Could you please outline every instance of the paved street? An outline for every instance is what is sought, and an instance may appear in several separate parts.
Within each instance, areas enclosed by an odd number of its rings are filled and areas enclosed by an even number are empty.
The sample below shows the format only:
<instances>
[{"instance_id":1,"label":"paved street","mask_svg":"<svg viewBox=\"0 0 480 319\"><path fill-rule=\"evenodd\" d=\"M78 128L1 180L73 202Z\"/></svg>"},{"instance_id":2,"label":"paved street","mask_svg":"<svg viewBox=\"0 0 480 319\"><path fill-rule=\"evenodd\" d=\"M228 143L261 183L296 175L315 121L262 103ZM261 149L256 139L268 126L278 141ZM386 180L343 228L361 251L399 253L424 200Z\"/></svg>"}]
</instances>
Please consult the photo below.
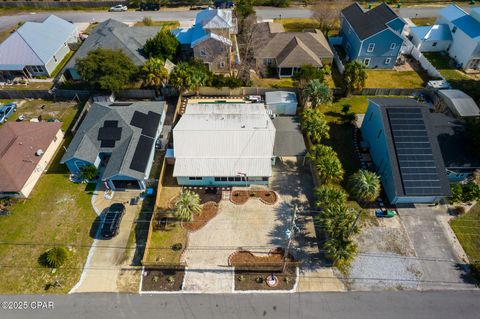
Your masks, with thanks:
<instances>
[{"instance_id":1,"label":"paved street","mask_svg":"<svg viewBox=\"0 0 480 319\"><path fill-rule=\"evenodd\" d=\"M113 294L86 294L39 296L0 296L1 301L27 301L28 306L33 301L54 301L54 310L5 310L0 307L0 318L5 319L59 319L112 318L169 318L182 319L186 318L205 319L232 319L273 318L277 319L292 318L341 319L345 318L362 319L403 319L407 318L424 319L462 319L477 318L480 311L480 291L410 292L389 292L379 293L364 292L358 293L314 293L292 294L243 294L217 295L201 294L197 295L183 294L145 295Z\"/></svg>"},{"instance_id":2,"label":"paved street","mask_svg":"<svg viewBox=\"0 0 480 319\"><path fill-rule=\"evenodd\" d=\"M101 22L111 18L124 22L133 22L140 21L146 16L152 17L153 20L168 20L193 21L198 11L194 10L174 11L156 11L150 12L130 11L121 13L102 11L71 11L37 12L33 11L11 15L0 16L0 31L10 27L21 21L41 21L51 14L54 14L62 18L76 23L93 22ZM281 8L259 7L255 9L259 20L271 19L280 17L285 18L305 18L309 17L313 14L309 9L299 8ZM415 17L435 17L438 11L438 7L430 7L426 8L418 7L413 8L403 8L399 11L401 16L410 18ZM463 9L469 12L469 6L464 6Z\"/></svg>"}]
</instances>

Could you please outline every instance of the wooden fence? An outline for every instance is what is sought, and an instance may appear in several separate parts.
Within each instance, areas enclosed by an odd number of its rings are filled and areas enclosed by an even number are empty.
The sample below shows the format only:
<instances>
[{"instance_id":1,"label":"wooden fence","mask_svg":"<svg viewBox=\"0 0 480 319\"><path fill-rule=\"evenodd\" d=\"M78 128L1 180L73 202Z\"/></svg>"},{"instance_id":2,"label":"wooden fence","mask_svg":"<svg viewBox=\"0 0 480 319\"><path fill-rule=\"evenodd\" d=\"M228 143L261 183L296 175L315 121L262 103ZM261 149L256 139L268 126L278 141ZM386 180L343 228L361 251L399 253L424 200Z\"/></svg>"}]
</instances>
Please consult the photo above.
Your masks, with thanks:
<instances>
[{"instance_id":1,"label":"wooden fence","mask_svg":"<svg viewBox=\"0 0 480 319\"><path fill-rule=\"evenodd\" d=\"M267 92L278 91L288 91L292 92L299 93L299 90L295 88L277 88L255 87L242 87L231 89L227 87L218 88L210 87L201 87L198 92L199 95L204 96L234 96L257 95L263 95ZM188 96L192 96L197 95L197 92L187 92L183 95Z\"/></svg>"}]
</instances>

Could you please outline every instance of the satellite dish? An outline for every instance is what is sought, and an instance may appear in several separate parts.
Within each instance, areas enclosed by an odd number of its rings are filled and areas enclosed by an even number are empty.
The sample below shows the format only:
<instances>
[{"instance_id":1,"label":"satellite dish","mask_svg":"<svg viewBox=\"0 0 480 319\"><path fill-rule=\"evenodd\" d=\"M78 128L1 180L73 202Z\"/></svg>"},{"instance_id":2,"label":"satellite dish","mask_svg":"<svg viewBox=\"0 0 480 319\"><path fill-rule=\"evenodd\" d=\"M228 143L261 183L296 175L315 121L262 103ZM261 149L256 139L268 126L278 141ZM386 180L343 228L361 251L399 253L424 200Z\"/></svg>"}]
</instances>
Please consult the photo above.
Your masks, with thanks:
<instances>
[{"instance_id":1,"label":"satellite dish","mask_svg":"<svg viewBox=\"0 0 480 319\"><path fill-rule=\"evenodd\" d=\"M35 154L37 156L42 156L44 153L45 152L41 149L38 149Z\"/></svg>"}]
</instances>

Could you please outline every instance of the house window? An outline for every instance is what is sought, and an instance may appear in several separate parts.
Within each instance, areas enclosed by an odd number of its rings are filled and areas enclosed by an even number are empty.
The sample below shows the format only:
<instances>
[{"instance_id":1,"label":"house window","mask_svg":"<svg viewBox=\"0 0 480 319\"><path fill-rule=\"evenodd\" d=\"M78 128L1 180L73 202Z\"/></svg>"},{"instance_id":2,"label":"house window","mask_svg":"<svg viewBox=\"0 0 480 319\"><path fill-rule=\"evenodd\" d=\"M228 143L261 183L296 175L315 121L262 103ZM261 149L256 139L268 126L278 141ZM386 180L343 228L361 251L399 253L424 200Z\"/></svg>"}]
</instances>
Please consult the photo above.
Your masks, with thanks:
<instances>
[{"instance_id":1,"label":"house window","mask_svg":"<svg viewBox=\"0 0 480 319\"><path fill-rule=\"evenodd\" d=\"M392 50L396 48L396 43L391 43L390 48Z\"/></svg>"},{"instance_id":2,"label":"house window","mask_svg":"<svg viewBox=\"0 0 480 319\"><path fill-rule=\"evenodd\" d=\"M433 42L432 44L432 48L433 47L437 46L437 42Z\"/></svg>"},{"instance_id":3,"label":"house window","mask_svg":"<svg viewBox=\"0 0 480 319\"><path fill-rule=\"evenodd\" d=\"M368 45L367 52L373 52L375 47L375 44L373 43L371 43Z\"/></svg>"},{"instance_id":4,"label":"house window","mask_svg":"<svg viewBox=\"0 0 480 319\"><path fill-rule=\"evenodd\" d=\"M205 49L200 49L200 56L206 56L206 52Z\"/></svg>"},{"instance_id":5,"label":"house window","mask_svg":"<svg viewBox=\"0 0 480 319\"><path fill-rule=\"evenodd\" d=\"M221 69L225 68L225 61L224 63L223 61L219 63L219 68L223 68Z\"/></svg>"},{"instance_id":6,"label":"house window","mask_svg":"<svg viewBox=\"0 0 480 319\"><path fill-rule=\"evenodd\" d=\"M189 177L189 180L202 180L202 177Z\"/></svg>"},{"instance_id":7,"label":"house window","mask_svg":"<svg viewBox=\"0 0 480 319\"><path fill-rule=\"evenodd\" d=\"M382 129L380 129L377 135L377 140L379 138L382 133Z\"/></svg>"},{"instance_id":8,"label":"house window","mask_svg":"<svg viewBox=\"0 0 480 319\"><path fill-rule=\"evenodd\" d=\"M386 66L387 65L391 63L391 58L386 58L385 61Z\"/></svg>"},{"instance_id":9,"label":"house window","mask_svg":"<svg viewBox=\"0 0 480 319\"><path fill-rule=\"evenodd\" d=\"M227 177L221 177L220 180L225 182L229 180L228 179Z\"/></svg>"},{"instance_id":10,"label":"house window","mask_svg":"<svg viewBox=\"0 0 480 319\"><path fill-rule=\"evenodd\" d=\"M273 61L273 59L271 58L265 58L264 61L264 65L271 66Z\"/></svg>"},{"instance_id":11,"label":"house window","mask_svg":"<svg viewBox=\"0 0 480 319\"><path fill-rule=\"evenodd\" d=\"M372 59L368 58L365 58L364 60L364 64L367 66L369 66L370 60Z\"/></svg>"},{"instance_id":12,"label":"house window","mask_svg":"<svg viewBox=\"0 0 480 319\"><path fill-rule=\"evenodd\" d=\"M452 33L455 33L457 31L457 27L455 25L452 30Z\"/></svg>"},{"instance_id":13,"label":"house window","mask_svg":"<svg viewBox=\"0 0 480 319\"><path fill-rule=\"evenodd\" d=\"M370 122L373 116L373 112L371 112L369 118L369 120Z\"/></svg>"}]
</instances>

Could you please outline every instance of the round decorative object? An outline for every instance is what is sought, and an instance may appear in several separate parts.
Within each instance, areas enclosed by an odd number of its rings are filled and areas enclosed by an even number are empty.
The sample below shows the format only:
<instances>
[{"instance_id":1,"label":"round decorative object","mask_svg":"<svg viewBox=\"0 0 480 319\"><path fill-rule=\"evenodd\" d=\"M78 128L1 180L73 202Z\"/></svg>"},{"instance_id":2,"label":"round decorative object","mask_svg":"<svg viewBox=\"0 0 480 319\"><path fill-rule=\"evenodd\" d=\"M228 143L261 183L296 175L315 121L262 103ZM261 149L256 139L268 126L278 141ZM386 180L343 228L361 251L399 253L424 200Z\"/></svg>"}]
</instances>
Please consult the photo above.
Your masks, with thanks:
<instances>
[{"instance_id":1,"label":"round decorative object","mask_svg":"<svg viewBox=\"0 0 480 319\"><path fill-rule=\"evenodd\" d=\"M278 284L278 278L274 275L273 274L269 275L266 279L266 284L270 287L276 287Z\"/></svg>"}]
</instances>

